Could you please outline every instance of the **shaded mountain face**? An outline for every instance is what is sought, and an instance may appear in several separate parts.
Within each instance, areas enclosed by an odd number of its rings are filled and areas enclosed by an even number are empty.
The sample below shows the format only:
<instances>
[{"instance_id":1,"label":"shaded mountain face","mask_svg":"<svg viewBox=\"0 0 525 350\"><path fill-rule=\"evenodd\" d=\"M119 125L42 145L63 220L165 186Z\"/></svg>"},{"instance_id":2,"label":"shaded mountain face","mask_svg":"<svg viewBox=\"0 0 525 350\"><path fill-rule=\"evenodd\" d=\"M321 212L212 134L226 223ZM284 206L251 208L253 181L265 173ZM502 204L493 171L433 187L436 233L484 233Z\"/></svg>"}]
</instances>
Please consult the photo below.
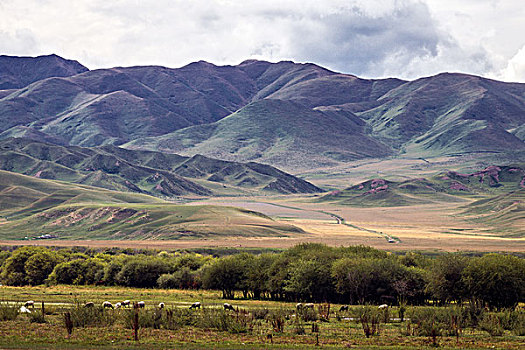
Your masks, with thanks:
<instances>
[{"instance_id":1,"label":"shaded mountain face","mask_svg":"<svg viewBox=\"0 0 525 350\"><path fill-rule=\"evenodd\" d=\"M67 77L88 71L88 69L76 61L71 60L67 60L55 55L41 56L35 58L31 57L15 57L2 55L0 58L0 90L18 89L40 80L52 77Z\"/></svg>"},{"instance_id":2,"label":"shaded mountain face","mask_svg":"<svg viewBox=\"0 0 525 350\"><path fill-rule=\"evenodd\" d=\"M380 157L390 155L392 150L367 136L364 130L364 123L352 113L338 110L315 110L291 101L265 99L251 103L237 112L214 123L185 128L163 136L138 139L125 145L130 148L158 150L166 152L175 151L185 155L204 154L221 159L246 161L255 160L270 164L278 164L286 168L303 168L334 164L334 160L347 161L369 157Z\"/></svg>"},{"instance_id":3,"label":"shaded mountain face","mask_svg":"<svg viewBox=\"0 0 525 350\"><path fill-rule=\"evenodd\" d=\"M228 194L259 193L314 193L322 191L312 184L267 165L252 163L227 162L198 155L191 157L156 152L128 150L113 146L86 148L75 146L63 146L33 141L28 139L9 139L0 141L0 169L32 176L37 178L59 180L122 191L151 194L160 197L172 197L184 195L197 195L202 196Z\"/></svg>"},{"instance_id":4,"label":"shaded mountain face","mask_svg":"<svg viewBox=\"0 0 525 350\"><path fill-rule=\"evenodd\" d=\"M176 152L189 156L199 154L234 161L258 161L292 170L316 168L367 157L382 157L400 154L429 157L484 152L512 154L519 158L525 148L524 136L525 114L525 84L505 83L468 75L447 73L407 82L397 79L370 80L333 72L313 64L298 64L286 61L277 63L250 60L235 66L218 66L201 61L176 69L155 66L120 68L84 71L80 67L77 75L53 75L36 81L31 78L0 91L0 138L25 137L58 144L90 147L106 145L124 145L129 148ZM19 88L11 88L26 83L30 85Z\"/></svg>"}]
</instances>

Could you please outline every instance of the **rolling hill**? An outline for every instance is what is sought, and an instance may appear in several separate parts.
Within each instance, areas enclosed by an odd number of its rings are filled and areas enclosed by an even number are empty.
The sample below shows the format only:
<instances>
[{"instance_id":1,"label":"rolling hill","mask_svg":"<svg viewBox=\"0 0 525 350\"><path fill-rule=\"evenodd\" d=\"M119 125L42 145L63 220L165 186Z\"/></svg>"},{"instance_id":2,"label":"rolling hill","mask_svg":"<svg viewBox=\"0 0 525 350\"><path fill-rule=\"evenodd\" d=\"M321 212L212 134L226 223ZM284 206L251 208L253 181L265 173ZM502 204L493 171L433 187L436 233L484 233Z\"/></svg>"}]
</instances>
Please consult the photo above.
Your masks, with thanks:
<instances>
[{"instance_id":1,"label":"rolling hill","mask_svg":"<svg viewBox=\"0 0 525 350\"><path fill-rule=\"evenodd\" d=\"M510 237L522 237L525 233L525 187L521 189L507 193L502 194L494 197L480 200L473 203L469 204L461 214L472 221L490 225L493 233L503 235Z\"/></svg>"},{"instance_id":2,"label":"rolling hill","mask_svg":"<svg viewBox=\"0 0 525 350\"><path fill-rule=\"evenodd\" d=\"M265 193L313 193L323 191L307 182L267 165L252 163L227 162L198 155L191 157L185 157L174 154L165 154L157 152L128 150L113 146L87 148L75 146L63 146L24 139L12 139L0 140L0 169L19 173L45 179L53 179L94 186L114 190L149 194L165 198L187 195L205 196L226 194L231 195Z\"/></svg>"},{"instance_id":3,"label":"rolling hill","mask_svg":"<svg viewBox=\"0 0 525 350\"><path fill-rule=\"evenodd\" d=\"M303 232L292 225L280 224L259 213L236 208L219 206L191 206L177 205L146 195L117 192L83 185L72 184L36 178L0 170L0 234L3 239L21 239L49 234L61 239L164 239L199 238L216 235L237 236L277 236Z\"/></svg>"},{"instance_id":4,"label":"rolling hill","mask_svg":"<svg viewBox=\"0 0 525 350\"><path fill-rule=\"evenodd\" d=\"M313 64L299 64L287 61L275 63L250 60L235 66L216 66L202 60L177 69L154 66L103 69L90 71L64 60L71 65L69 70L35 76L26 80L16 77L17 84L7 85L0 92L0 138L23 137L65 145L91 146L113 145L181 153L188 156L200 154L232 161L255 161L277 166L291 172L340 164L357 159L390 157L398 155L421 157L451 156L468 154L503 155L512 160L523 161L525 112L525 84L507 83L464 74L445 73L410 81L395 79L362 79L353 75L336 73ZM42 58L8 58L25 62Z\"/></svg>"},{"instance_id":5,"label":"rolling hill","mask_svg":"<svg viewBox=\"0 0 525 350\"><path fill-rule=\"evenodd\" d=\"M353 206L366 207L384 207L405 206L443 202L450 203L482 198L491 198L522 190L525 186L525 166L515 166L491 166L477 172L467 174L463 174L452 171L434 176L428 179L418 178L401 181L391 181L384 179L372 179L352 186L340 191L333 191L317 200ZM486 201L491 203L491 199Z\"/></svg>"}]
</instances>

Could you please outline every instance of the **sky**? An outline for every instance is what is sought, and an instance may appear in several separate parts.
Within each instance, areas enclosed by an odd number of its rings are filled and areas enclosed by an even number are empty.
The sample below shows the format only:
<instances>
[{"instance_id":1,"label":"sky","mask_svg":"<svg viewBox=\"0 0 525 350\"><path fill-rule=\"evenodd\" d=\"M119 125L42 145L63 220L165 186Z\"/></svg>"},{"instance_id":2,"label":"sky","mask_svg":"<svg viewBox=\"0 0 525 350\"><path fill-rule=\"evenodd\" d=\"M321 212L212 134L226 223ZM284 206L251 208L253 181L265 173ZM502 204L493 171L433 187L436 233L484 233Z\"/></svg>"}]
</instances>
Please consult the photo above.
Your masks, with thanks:
<instances>
[{"instance_id":1,"label":"sky","mask_svg":"<svg viewBox=\"0 0 525 350\"><path fill-rule=\"evenodd\" d=\"M36 56L54 53L65 58L77 60L90 69L139 65L160 65L176 68L195 61L204 60L218 65L237 64L247 59L259 59L271 61L292 60L298 62L312 62L336 71L368 78L394 77L412 79L444 72L463 72L506 81L525 82L525 8L523 0L265 0L150 0L0 0L0 55Z\"/></svg>"}]
</instances>

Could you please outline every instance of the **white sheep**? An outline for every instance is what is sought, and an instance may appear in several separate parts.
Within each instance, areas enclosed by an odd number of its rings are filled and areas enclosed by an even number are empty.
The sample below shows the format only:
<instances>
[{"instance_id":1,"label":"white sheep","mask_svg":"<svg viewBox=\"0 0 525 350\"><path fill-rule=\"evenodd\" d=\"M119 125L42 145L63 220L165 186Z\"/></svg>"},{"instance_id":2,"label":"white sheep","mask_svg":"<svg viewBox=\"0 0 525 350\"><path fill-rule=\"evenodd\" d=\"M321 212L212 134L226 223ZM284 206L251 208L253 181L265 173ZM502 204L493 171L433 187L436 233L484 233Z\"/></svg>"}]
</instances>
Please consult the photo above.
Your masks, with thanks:
<instances>
[{"instance_id":1,"label":"white sheep","mask_svg":"<svg viewBox=\"0 0 525 350\"><path fill-rule=\"evenodd\" d=\"M235 311L234 307L230 304L229 303L225 303L223 304L224 310L228 310Z\"/></svg>"},{"instance_id":2,"label":"white sheep","mask_svg":"<svg viewBox=\"0 0 525 350\"><path fill-rule=\"evenodd\" d=\"M145 303L144 301L140 301L138 302L137 303L138 307L141 308L145 308Z\"/></svg>"},{"instance_id":3,"label":"white sheep","mask_svg":"<svg viewBox=\"0 0 525 350\"><path fill-rule=\"evenodd\" d=\"M312 303L306 303L308 304L304 304L304 308L308 309L312 309L314 308L314 304Z\"/></svg>"},{"instance_id":4,"label":"white sheep","mask_svg":"<svg viewBox=\"0 0 525 350\"><path fill-rule=\"evenodd\" d=\"M194 302L190 307L189 309L200 309L201 307L201 303L199 302Z\"/></svg>"},{"instance_id":5,"label":"white sheep","mask_svg":"<svg viewBox=\"0 0 525 350\"><path fill-rule=\"evenodd\" d=\"M379 305L378 308L379 309L381 310L388 309L389 306L386 304L381 304L383 305Z\"/></svg>"},{"instance_id":6,"label":"white sheep","mask_svg":"<svg viewBox=\"0 0 525 350\"><path fill-rule=\"evenodd\" d=\"M129 307L131 303L130 300L125 300L123 301L122 301L121 305L124 307Z\"/></svg>"},{"instance_id":7,"label":"white sheep","mask_svg":"<svg viewBox=\"0 0 525 350\"><path fill-rule=\"evenodd\" d=\"M105 308L109 308L113 309L114 307L111 302L107 301L105 301L102 303L102 307Z\"/></svg>"},{"instance_id":8,"label":"white sheep","mask_svg":"<svg viewBox=\"0 0 525 350\"><path fill-rule=\"evenodd\" d=\"M24 305L27 309L27 307L32 307L33 309L34 305L34 301L32 300L28 300L30 301L26 301Z\"/></svg>"},{"instance_id":9,"label":"white sheep","mask_svg":"<svg viewBox=\"0 0 525 350\"><path fill-rule=\"evenodd\" d=\"M165 303L164 302L160 302L158 305L158 306L159 309L163 309L165 307Z\"/></svg>"},{"instance_id":10,"label":"white sheep","mask_svg":"<svg viewBox=\"0 0 525 350\"><path fill-rule=\"evenodd\" d=\"M122 303L120 302L118 302L114 305L115 309L118 309L122 307Z\"/></svg>"},{"instance_id":11,"label":"white sheep","mask_svg":"<svg viewBox=\"0 0 525 350\"><path fill-rule=\"evenodd\" d=\"M27 307L23 306L21 306L19 312L22 313L31 313L31 312Z\"/></svg>"}]
</instances>

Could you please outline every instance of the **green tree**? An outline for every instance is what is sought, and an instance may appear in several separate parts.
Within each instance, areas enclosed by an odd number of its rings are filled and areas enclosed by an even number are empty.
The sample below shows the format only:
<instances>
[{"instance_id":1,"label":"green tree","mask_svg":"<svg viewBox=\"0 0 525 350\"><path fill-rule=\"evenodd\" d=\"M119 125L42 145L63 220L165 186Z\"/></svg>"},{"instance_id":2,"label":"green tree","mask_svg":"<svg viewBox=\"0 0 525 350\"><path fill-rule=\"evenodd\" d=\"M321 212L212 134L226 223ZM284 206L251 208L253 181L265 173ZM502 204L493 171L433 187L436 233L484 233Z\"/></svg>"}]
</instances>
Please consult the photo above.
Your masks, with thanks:
<instances>
[{"instance_id":1,"label":"green tree","mask_svg":"<svg viewBox=\"0 0 525 350\"><path fill-rule=\"evenodd\" d=\"M0 278L5 285L20 286L25 285L29 283L26 272L25 267L26 261L33 255L42 252L47 251L47 249L42 247L22 247L17 249L12 253L10 257L5 260Z\"/></svg>"},{"instance_id":2,"label":"green tree","mask_svg":"<svg viewBox=\"0 0 525 350\"><path fill-rule=\"evenodd\" d=\"M116 276L116 280L119 285L134 287L148 288L155 287L158 279L162 274L169 273L171 269L170 263L162 258L152 257L139 257L128 260L124 265L121 270Z\"/></svg>"},{"instance_id":3,"label":"green tree","mask_svg":"<svg viewBox=\"0 0 525 350\"><path fill-rule=\"evenodd\" d=\"M53 270L56 265L62 261L62 257L55 252L51 251L46 251L45 250L34 254L25 261L24 267L26 274L26 279L29 285L37 285L42 284L46 280Z\"/></svg>"},{"instance_id":4,"label":"green tree","mask_svg":"<svg viewBox=\"0 0 525 350\"><path fill-rule=\"evenodd\" d=\"M245 275L245 266L239 263L239 259L234 256L227 256L229 257L220 258L216 260L204 270L202 280L204 288L221 290L224 299L233 299L235 295L235 291L239 286L242 281L242 279Z\"/></svg>"},{"instance_id":5,"label":"green tree","mask_svg":"<svg viewBox=\"0 0 525 350\"><path fill-rule=\"evenodd\" d=\"M468 263L468 259L466 257L456 254L446 254L436 258L429 273L429 280L426 289L433 297L443 303L451 302L452 301L461 302L466 296L466 288L462 274Z\"/></svg>"},{"instance_id":6,"label":"green tree","mask_svg":"<svg viewBox=\"0 0 525 350\"><path fill-rule=\"evenodd\" d=\"M102 281L104 274L104 269L106 265L103 261L95 258L90 258L88 259L78 259L57 264L49 277L49 282L57 284L69 284L80 285L95 284Z\"/></svg>"},{"instance_id":7,"label":"green tree","mask_svg":"<svg viewBox=\"0 0 525 350\"><path fill-rule=\"evenodd\" d=\"M334 293L332 277L330 273L331 265L331 261L324 261L317 259L305 260L301 259L293 263L290 268L290 275L286 282L285 290L290 293L294 294L298 300L322 302L329 300Z\"/></svg>"},{"instance_id":8,"label":"green tree","mask_svg":"<svg viewBox=\"0 0 525 350\"><path fill-rule=\"evenodd\" d=\"M514 307L525 298L525 261L513 256L497 254L488 254L480 258L471 259L463 272L463 280L467 288L468 292L473 298L481 301L491 308L497 308Z\"/></svg>"}]
</instances>

